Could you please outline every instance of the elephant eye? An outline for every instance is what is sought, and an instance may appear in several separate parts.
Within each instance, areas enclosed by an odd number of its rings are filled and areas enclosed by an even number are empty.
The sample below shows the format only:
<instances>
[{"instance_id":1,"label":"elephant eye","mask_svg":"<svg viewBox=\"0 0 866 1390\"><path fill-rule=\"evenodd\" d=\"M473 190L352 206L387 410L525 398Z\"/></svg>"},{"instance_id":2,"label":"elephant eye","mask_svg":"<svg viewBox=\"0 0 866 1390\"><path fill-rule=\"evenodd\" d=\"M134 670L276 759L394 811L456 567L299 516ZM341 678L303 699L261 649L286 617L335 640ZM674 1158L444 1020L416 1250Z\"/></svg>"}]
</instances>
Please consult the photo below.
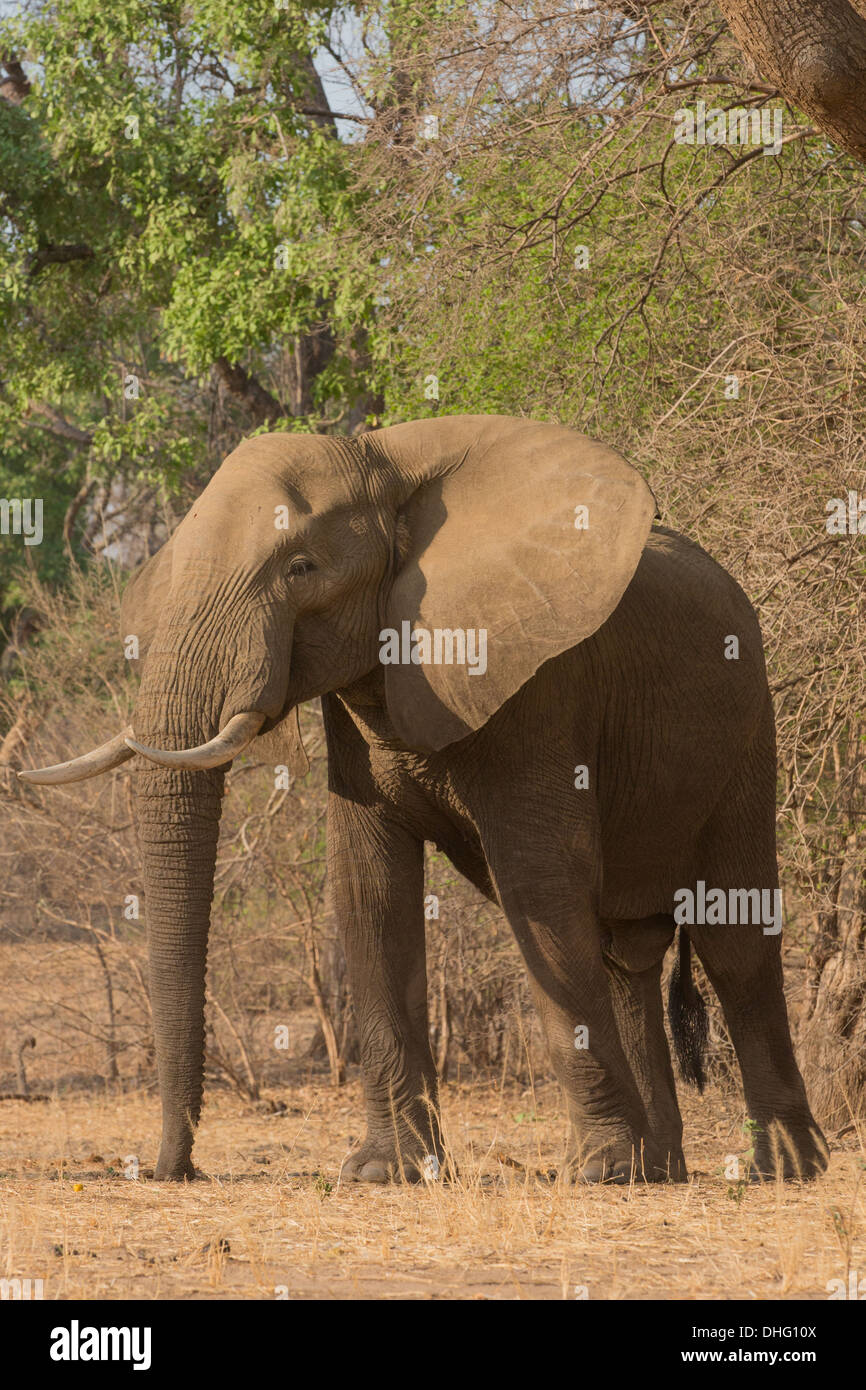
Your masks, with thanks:
<instances>
[{"instance_id":1,"label":"elephant eye","mask_svg":"<svg viewBox=\"0 0 866 1390\"><path fill-rule=\"evenodd\" d=\"M290 564L288 570L289 577L302 577L314 571L316 567L311 560L300 557L293 560Z\"/></svg>"}]
</instances>

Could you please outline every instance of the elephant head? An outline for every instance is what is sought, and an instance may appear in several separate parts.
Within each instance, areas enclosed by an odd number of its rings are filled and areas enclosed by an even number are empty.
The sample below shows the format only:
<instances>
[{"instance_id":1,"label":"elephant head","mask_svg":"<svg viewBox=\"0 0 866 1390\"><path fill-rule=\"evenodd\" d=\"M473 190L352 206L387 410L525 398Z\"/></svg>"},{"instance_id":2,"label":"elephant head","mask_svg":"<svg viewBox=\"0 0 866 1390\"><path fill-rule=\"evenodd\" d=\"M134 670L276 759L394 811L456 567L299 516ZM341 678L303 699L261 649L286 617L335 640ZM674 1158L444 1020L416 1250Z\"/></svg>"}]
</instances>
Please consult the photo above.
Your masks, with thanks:
<instances>
[{"instance_id":1,"label":"elephant head","mask_svg":"<svg viewBox=\"0 0 866 1390\"><path fill-rule=\"evenodd\" d=\"M311 697L348 687L378 668L384 630L486 630L487 668L414 660L385 665L384 698L392 725L404 744L424 754L437 751L477 730L545 662L593 633L615 608L637 565L654 516L654 498L637 473L614 451L559 426L493 416L455 416L400 425L351 439L271 433L247 440L226 459L169 541L127 585L122 614L124 639L137 638L143 674L132 727L79 760L20 775L33 782L65 782L95 775L139 753L137 818L143 861L150 954L150 984L164 1124L157 1177L192 1176L191 1145L201 1106L206 952L224 765L258 739L262 755L304 771L296 708Z\"/></svg>"}]
</instances>

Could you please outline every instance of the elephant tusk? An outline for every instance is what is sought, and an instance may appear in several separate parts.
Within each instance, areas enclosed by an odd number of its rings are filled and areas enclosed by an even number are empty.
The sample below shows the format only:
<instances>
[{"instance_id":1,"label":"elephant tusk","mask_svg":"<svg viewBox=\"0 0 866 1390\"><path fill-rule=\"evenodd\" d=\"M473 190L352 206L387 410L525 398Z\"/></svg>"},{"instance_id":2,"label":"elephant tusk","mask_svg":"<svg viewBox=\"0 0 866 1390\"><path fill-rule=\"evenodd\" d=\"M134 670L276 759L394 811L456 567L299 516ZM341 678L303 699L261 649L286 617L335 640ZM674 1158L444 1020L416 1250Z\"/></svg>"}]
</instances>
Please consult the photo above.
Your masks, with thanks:
<instances>
[{"instance_id":1,"label":"elephant tusk","mask_svg":"<svg viewBox=\"0 0 866 1390\"><path fill-rule=\"evenodd\" d=\"M108 771L128 761L133 755L126 740L134 733L131 725L121 733L102 745L77 758L44 768L18 771L19 780L37 785L66 784L88 779Z\"/></svg>"},{"instance_id":2,"label":"elephant tusk","mask_svg":"<svg viewBox=\"0 0 866 1390\"><path fill-rule=\"evenodd\" d=\"M181 750L165 750L149 747L138 742L132 737L126 737L127 748L164 767L187 769L209 769L231 761L242 753L259 731L266 718L264 713L254 711L236 714L218 735L206 743L194 748Z\"/></svg>"}]
</instances>

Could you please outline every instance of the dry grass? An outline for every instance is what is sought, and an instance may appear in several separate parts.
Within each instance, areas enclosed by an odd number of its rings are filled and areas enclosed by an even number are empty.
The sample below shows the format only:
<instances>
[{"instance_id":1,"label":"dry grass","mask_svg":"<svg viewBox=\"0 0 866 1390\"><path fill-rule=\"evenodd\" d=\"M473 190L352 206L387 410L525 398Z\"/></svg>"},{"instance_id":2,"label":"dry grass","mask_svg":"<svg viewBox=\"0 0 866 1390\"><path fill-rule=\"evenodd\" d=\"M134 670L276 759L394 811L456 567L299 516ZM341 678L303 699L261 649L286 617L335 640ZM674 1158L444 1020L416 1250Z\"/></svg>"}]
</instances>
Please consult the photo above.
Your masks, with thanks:
<instances>
[{"instance_id":1,"label":"dry grass","mask_svg":"<svg viewBox=\"0 0 866 1390\"><path fill-rule=\"evenodd\" d=\"M119 1083L105 1086L105 1037L98 1026L104 977L87 943L36 940L0 946L0 1092L17 1089L15 1056L24 1037L38 1040L23 1056L29 1092L48 1101L0 1101L0 1277L42 1278L46 1299L276 1298L280 1289L290 1298L574 1298L581 1287L591 1299L823 1299L828 1280L866 1269L863 1147L852 1132L835 1144L831 1172L815 1185L752 1185L723 1176L729 1156L748 1151L739 1085L732 1088L726 1052L715 1045L717 1085L703 1097L681 1093L692 1182L688 1186L570 1189L534 1177L557 1164L567 1129L560 1094L531 1046L523 1061L535 1084L516 1084L519 1060L503 1054L497 1080L465 1079L459 1064L444 1091L444 1118L460 1175L455 1185L424 1188L340 1187L338 1171L351 1143L361 1135L363 1107L356 1068L345 1088L329 1086L326 1065L307 1056L316 1015L310 1007L262 1014L255 1033L255 1067L263 1082L263 1101L248 1099L213 1065L195 1157L205 1179L185 1188L152 1183L145 1175L155 1158L161 1117L152 1068L133 1066L143 1044L121 1049ZM291 1051L273 1049L273 1022L290 1018ZM789 1003L795 1009L805 972L788 962ZM141 1180L128 1181L121 1170L130 1154L140 1159ZM136 1022L142 1037L150 1031L144 1016Z\"/></svg>"},{"instance_id":2,"label":"dry grass","mask_svg":"<svg viewBox=\"0 0 866 1390\"><path fill-rule=\"evenodd\" d=\"M289 1110L275 1115L226 1092L209 1097L195 1158L208 1178L184 1188L125 1179L117 1166L130 1153L152 1163L159 1126L159 1101L147 1092L72 1096L42 1104L0 1104L0 1276L43 1278L46 1299L277 1298L354 1299L573 1299L582 1285L590 1299L825 1299L827 1281L865 1267L863 1153L851 1135L836 1146L829 1175L816 1184L737 1185L720 1175L727 1154L745 1150L741 1112L717 1091L684 1101L692 1181L686 1186L571 1189L526 1177L496 1159L501 1152L530 1169L546 1169L561 1151L566 1127L557 1088L544 1084L534 1092L478 1084L445 1088L445 1118L462 1175L455 1185L418 1188L341 1187L337 1178L350 1136L358 1134L362 1110L359 1085L355 1082L337 1091L320 1082L282 1093Z\"/></svg>"}]
</instances>

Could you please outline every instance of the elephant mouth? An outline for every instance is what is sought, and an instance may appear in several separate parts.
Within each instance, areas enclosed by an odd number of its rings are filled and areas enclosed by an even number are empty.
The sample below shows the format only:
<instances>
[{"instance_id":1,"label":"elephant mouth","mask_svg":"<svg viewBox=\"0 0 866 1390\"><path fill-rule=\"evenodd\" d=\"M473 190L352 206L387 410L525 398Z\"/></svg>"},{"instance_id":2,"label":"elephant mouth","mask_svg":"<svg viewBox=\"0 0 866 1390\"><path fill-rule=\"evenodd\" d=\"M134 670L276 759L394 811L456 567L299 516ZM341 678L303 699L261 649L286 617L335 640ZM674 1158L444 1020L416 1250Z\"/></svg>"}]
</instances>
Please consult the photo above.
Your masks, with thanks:
<instances>
[{"instance_id":1,"label":"elephant mouth","mask_svg":"<svg viewBox=\"0 0 866 1390\"><path fill-rule=\"evenodd\" d=\"M193 748L178 750L165 750L141 744L132 737L126 737L125 741L127 748L161 766L178 769L212 769L231 761L245 750L260 731L267 717L264 713L257 711L246 711L233 716L222 731L208 741Z\"/></svg>"}]
</instances>

